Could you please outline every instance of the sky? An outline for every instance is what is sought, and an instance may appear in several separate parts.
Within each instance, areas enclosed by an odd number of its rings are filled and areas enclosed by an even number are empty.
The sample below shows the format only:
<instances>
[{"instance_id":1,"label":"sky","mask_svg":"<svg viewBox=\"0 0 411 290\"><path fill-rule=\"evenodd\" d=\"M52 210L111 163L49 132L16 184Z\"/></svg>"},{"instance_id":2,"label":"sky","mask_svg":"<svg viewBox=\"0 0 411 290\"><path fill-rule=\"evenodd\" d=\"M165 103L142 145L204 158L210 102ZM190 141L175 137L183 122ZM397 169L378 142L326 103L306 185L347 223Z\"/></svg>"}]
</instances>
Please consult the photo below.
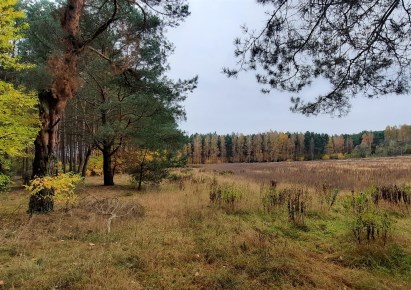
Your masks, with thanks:
<instances>
[{"instance_id":1,"label":"sky","mask_svg":"<svg viewBox=\"0 0 411 290\"><path fill-rule=\"evenodd\" d=\"M241 25L246 24L251 28L258 29L264 25L266 8L256 4L256 0L189 0L191 15L179 27L167 30L168 39L176 46L175 52L169 59L171 69L168 75L174 79L187 79L199 75L199 86L187 99L184 104L188 119L180 124L180 128L189 134L200 133L214 133L220 134L239 133L250 134L270 131L293 132L312 132L333 134L356 133L366 130L384 130L387 125L411 124L411 96L407 95L398 96L394 95L384 96L377 99L370 99L359 97L352 99L350 113L342 118L334 117L325 114L308 117L289 111L291 94L273 90L269 95L260 93L261 86L257 83L253 72L244 72L236 79L226 77L222 72L223 67L235 68L234 46L233 42L235 38L241 36ZM327 83L319 81L304 89L301 95L318 95L326 91Z\"/></svg>"}]
</instances>

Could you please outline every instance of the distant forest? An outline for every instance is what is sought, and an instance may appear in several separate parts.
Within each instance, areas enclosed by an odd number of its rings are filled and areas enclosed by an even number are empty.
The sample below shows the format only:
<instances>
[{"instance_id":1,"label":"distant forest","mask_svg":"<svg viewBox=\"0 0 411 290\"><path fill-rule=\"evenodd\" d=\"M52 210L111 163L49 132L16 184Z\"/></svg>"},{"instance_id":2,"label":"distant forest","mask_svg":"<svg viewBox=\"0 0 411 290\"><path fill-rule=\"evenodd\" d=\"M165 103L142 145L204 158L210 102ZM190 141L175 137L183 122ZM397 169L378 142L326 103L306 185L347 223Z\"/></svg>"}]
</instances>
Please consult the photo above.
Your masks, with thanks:
<instances>
[{"instance_id":1,"label":"distant forest","mask_svg":"<svg viewBox=\"0 0 411 290\"><path fill-rule=\"evenodd\" d=\"M361 158L373 156L396 156L406 154L411 154L411 125L406 125L389 127L383 131L365 131L355 134L330 135L310 132L302 133L287 133L273 131L249 135L235 133L224 135L219 135L215 133L205 134L197 134L190 136L190 140L184 149L188 157L188 164L202 164L232 162L267 162L290 161L341 159L352 158Z\"/></svg>"}]
</instances>

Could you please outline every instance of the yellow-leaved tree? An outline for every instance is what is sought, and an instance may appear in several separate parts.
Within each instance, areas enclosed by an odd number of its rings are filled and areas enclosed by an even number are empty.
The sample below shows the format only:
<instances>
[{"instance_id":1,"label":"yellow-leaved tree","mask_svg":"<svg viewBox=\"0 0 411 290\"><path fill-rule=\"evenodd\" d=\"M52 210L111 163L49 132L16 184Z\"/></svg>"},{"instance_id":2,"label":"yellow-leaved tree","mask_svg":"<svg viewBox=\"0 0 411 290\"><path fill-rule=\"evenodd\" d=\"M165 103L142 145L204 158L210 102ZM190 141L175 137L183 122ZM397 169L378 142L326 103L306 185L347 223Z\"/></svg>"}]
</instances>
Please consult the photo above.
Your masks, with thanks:
<instances>
[{"instance_id":1,"label":"yellow-leaved tree","mask_svg":"<svg viewBox=\"0 0 411 290\"><path fill-rule=\"evenodd\" d=\"M39 125L38 114L35 107L37 100L34 94L26 92L23 87L17 87L13 84L6 81L5 76L11 71L18 71L29 68L31 65L19 63L19 58L15 56L15 42L23 37L21 31L28 26L23 22L18 24L18 20L24 19L24 13L16 8L17 0L1 0L0 3L0 174L1 174L6 157L14 157L21 156L29 144L32 144L38 131Z\"/></svg>"}]
</instances>

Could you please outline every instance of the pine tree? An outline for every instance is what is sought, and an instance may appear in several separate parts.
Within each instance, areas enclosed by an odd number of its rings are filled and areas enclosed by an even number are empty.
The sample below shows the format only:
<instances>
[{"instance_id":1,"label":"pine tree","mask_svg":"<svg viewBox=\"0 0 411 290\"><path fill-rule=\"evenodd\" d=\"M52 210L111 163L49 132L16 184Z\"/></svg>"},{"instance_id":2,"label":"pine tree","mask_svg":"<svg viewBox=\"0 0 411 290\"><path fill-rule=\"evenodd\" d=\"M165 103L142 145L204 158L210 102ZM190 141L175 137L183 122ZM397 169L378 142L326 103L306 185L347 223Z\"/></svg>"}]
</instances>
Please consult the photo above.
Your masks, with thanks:
<instances>
[{"instance_id":1,"label":"pine tree","mask_svg":"<svg viewBox=\"0 0 411 290\"><path fill-rule=\"evenodd\" d=\"M272 89L286 90L297 94L292 100L293 105L292 110L308 115L323 112L341 115L348 113L351 98L357 95L362 95L369 98L392 94L404 94L410 90L411 58L409 51L409 44L411 40L411 1L388 0L384 1L376 0L347 1L333 0L303 0L299 1L287 0L260 0L256 2L268 8L266 21L260 30L253 30L243 27L244 37L235 39L235 55L238 60L238 69L223 69L228 76L236 76L240 71L249 70L256 71L257 80L263 87L262 92L268 92ZM298 94L320 76L330 83L330 90L323 95L315 96L314 101L305 101Z\"/></svg>"}]
</instances>

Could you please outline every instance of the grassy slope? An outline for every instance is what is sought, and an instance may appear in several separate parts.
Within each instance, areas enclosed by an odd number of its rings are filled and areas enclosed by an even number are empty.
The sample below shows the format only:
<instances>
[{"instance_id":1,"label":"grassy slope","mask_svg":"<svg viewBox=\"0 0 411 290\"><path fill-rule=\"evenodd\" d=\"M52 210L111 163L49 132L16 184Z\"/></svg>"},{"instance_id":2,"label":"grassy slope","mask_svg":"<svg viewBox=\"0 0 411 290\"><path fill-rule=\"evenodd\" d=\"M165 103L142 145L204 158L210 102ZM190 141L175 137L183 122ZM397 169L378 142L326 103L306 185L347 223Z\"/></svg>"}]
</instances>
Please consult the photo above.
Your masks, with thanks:
<instances>
[{"instance_id":1,"label":"grassy slope","mask_svg":"<svg viewBox=\"0 0 411 290\"><path fill-rule=\"evenodd\" d=\"M209 205L209 190L213 172L195 169L188 173L191 177L180 183L166 183L159 189L140 194L133 191L124 178L117 181L119 185L108 189L97 184L101 181L89 177L86 187L80 192L81 202L74 208L65 212L63 204L53 214L28 217L25 213L27 194L18 188L9 193L0 195L0 280L4 281L3 289L225 289L408 289L411 282L411 218L406 209L392 208L397 220L387 245L378 242L358 244L354 242L348 224L348 218L339 201L333 210L320 209L314 196L303 227L294 226L288 220L286 212L281 209L266 214L261 207L260 181L245 180L237 175L217 175L218 182L234 182L248 190L234 209ZM99 214L90 205L92 196L103 198L117 198L123 203L141 204L145 210L144 217L126 217L113 220L111 234L107 233L107 218Z\"/></svg>"}]
</instances>

